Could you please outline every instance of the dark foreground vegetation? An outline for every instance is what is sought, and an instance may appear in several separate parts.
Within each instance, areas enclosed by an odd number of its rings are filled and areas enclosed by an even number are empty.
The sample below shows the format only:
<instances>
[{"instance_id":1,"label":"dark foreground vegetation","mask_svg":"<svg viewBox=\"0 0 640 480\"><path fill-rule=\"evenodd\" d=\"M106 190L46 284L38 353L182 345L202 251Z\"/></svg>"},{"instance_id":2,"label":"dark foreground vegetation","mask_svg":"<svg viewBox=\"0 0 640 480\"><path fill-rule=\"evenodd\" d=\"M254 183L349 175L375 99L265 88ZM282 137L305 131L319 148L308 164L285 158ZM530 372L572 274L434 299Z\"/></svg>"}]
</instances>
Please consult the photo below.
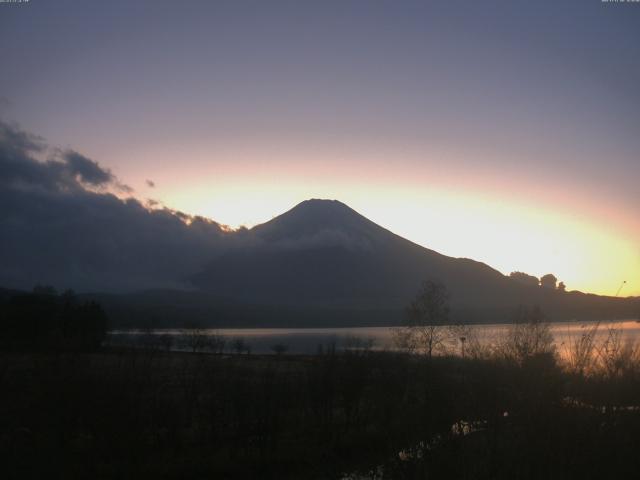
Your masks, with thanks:
<instances>
[{"instance_id":1,"label":"dark foreground vegetation","mask_svg":"<svg viewBox=\"0 0 640 480\"><path fill-rule=\"evenodd\" d=\"M637 443L640 436L640 352L633 344L624 344L615 329L598 338L596 324L558 352L539 309L519 309L510 333L490 346L477 343L470 328L438 324L448 313L444 289L428 282L412 306L412 325L398 331L398 339L410 353L374 351L364 340L341 352L331 345L319 346L316 356L287 356L285 346L273 346L274 355L254 356L239 343L226 350L221 339L194 329L187 336L192 352L173 352L166 336L150 336L136 348L101 348L107 321L99 305L80 302L69 292L59 295L47 288L8 297L0 305L0 477L8 479L43 478L206 479L284 478L503 479L635 478L640 467Z\"/></svg>"},{"instance_id":2,"label":"dark foreground vegetation","mask_svg":"<svg viewBox=\"0 0 640 480\"><path fill-rule=\"evenodd\" d=\"M637 362L591 373L559 365L552 354L535 354L517 361L496 355L486 358L428 357L361 350L337 353L330 349L316 355L302 357L176 353L151 349L135 351L2 353L0 359L0 462L3 478L342 478L345 473L384 471L384 478L476 478L499 479L530 478L634 478L640 467L637 445L640 431L640 369Z\"/></svg>"}]
</instances>

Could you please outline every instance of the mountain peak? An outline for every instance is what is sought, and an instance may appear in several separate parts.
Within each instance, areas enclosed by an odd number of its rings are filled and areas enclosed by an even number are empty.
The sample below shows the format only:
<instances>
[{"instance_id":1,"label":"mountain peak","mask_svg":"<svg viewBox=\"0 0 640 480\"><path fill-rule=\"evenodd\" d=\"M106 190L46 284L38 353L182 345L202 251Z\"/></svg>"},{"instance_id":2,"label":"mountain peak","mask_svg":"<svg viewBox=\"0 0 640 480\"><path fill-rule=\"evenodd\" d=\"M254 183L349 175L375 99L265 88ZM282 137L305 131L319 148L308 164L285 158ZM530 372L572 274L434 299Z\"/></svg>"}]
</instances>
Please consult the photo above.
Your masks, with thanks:
<instances>
[{"instance_id":1,"label":"mountain peak","mask_svg":"<svg viewBox=\"0 0 640 480\"><path fill-rule=\"evenodd\" d=\"M353 211L355 213L352 209L345 204L337 200L333 199L324 199L312 198L301 202L291 209L289 212L299 209L330 210L338 210L340 209Z\"/></svg>"},{"instance_id":2,"label":"mountain peak","mask_svg":"<svg viewBox=\"0 0 640 480\"><path fill-rule=\"evenodd\" d=\"M310 199L302 202L286 212L268 222L254 227L254 232L267 240L278 240L282 238L314 235L319 232L328 231L340 232L345 234L363 236L376 236L387 231L369 220L345 204L337 200L321 199Z\"/></svg>"}]
</instances>

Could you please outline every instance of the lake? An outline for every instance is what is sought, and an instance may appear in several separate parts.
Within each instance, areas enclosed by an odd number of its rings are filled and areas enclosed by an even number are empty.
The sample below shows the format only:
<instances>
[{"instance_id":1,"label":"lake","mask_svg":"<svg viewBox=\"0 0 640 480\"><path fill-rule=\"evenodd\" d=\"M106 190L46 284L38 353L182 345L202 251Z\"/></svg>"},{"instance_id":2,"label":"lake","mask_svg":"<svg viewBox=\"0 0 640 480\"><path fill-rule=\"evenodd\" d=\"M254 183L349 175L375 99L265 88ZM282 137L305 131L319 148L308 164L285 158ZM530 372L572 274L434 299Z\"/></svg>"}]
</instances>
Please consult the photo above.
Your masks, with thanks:
<instances>
[{"instance_id":1,"label":"lake","mask_svg":"<svg viewBox=\"0 0 640 480\"><path fill-rule=\"evenodd\" d=\"M272 353L274 345L283 345L287 353L300 354L312 354L318 352L319 348L341 350L366 346L379 350L394 350L393 337L394 327L347 327L343 328L284 328L204 329L198 330L199 336L215 340L224 339L226 351L232 351L238 340L253 353L263 354ZM116 330L109 332L106 344L114 346L131 345L164 345L173 350L191 350L188 330L176 329L156 329L154 330ZM578 339L591 328L595 326L597 322L562 322L549 324L557 348L561 355L571 343ZM604 341L612 328L616 330L622 343L640 340L640 323L635 320L622 320L613 322L600 322L596 337L598 341ZM506 324L471 325L471 335L484 345L494 343L509 331L512 325ZM208 350L205 343L201 350Z\"/></svg>"}]
</instances>

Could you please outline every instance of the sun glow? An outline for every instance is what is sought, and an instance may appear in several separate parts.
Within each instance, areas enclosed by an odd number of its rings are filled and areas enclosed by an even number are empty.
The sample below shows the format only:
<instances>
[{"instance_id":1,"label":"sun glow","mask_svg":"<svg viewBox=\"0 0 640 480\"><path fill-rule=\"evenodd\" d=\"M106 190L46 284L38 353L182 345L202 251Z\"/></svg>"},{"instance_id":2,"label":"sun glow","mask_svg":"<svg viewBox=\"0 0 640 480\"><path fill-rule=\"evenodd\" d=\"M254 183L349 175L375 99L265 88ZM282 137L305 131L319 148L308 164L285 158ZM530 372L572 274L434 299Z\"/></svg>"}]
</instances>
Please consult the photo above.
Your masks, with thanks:
<instances>
[{"instance_id":1,"label":"sun glow","mask_svg":"<svg viewBox=\"0 0 640 480\"><path fill-rule=\"evenodd\" d=\"M280 183L263 183L259 178L255 183L232 181L213 187L203 184L194 186L187 191L177 189L167 192L166 203L189 213L201 214L233 227L255 225L267 221L291 208L299 202L312 197L338 199L381 226L416 243L449 256L471 258L485 263L506 274L516 270L539 276L552 272L571 289L614 296L622 281L627 280L622 292L623 296L640 294L640 251L620 225L589 220L575 212L541 206L534 208L508 198L493 197L476 192L433 188L425 189L376 186L374 195L370 185L346 186L338 182L310 185L306 182L284 181Z\"/></svg>"}]
</instances>

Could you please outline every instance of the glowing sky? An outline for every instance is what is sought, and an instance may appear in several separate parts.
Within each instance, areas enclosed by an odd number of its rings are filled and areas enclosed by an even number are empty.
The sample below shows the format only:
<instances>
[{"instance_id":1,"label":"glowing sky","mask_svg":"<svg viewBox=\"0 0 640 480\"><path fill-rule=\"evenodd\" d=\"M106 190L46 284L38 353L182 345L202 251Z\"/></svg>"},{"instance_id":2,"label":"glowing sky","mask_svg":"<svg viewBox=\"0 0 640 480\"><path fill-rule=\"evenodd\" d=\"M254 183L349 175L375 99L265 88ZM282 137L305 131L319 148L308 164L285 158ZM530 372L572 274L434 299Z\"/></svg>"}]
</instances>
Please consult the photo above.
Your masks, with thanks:
<instances>
[{"instance_id":1,"label":"glowing sky","mask_svg":"<svg viewBox=\"0 0 640 480\"><path fill-rule=\"evenodd\" d=\"M401 2L395 1L248 2L242 1L32 1L26 4L0 4L0 114L60 146L74 148L111 169L142 198L153 198L189 213L202 214L233 226L263 222L308 198L337 198L388 229L444 254L475 258L507 273L518 269L538 276L552 271L572 289L614 295L623 280L628 280L622 295L640 293L640 3L602 3L598 0Z\"/></svg>"}]
</instances>

